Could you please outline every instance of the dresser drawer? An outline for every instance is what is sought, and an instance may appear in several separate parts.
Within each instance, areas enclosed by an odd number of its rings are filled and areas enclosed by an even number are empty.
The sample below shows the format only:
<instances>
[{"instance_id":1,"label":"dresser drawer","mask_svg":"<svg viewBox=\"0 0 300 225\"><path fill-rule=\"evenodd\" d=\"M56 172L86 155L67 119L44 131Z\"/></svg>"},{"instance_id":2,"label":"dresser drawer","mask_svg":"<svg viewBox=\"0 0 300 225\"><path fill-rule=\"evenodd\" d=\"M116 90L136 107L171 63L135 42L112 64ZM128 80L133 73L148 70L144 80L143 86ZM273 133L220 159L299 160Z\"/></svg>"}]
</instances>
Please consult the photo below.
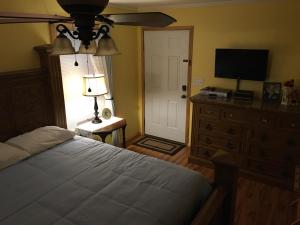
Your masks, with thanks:
<instances>
[{"instance_id":1,"label":"dresser drawer","mask_svg":"<svg viewBox=\"0 0 300 225\"><path fill-rule=\"evenodd\" d=\"M276 126L276 124L277 116L273 114L265 112L254 112L250 118L257 126L264 127L272 128Z\"/></svg>"},{"instance_id":2,"label":"dresser drawer","mask_svg":"<svg viewBox=\"0 0 300 225\"><path fill-rule=\"evenodd\" d=\"M209 147L207 146L199 145L195 145L197 146L193 146L191 150L191 154L198 157L204 158L210 160L212 156L216 153L217 150Z\"/></svg>"},{"instance_id":3,"label":"dresser drawer","mask_svg":"<svg viewBox=\"0 0 300 225\"><path fill-rule=\"evenodd\" d=\"M220 114L221 110L220 107L219 107L212 105L204 105L200 104L195 107L199 108L196 110L198 111L200 115L200 119L203 116L209 118L218 119L220 118Z\"/></svg>"},{"instance_id":4,"label":"dresser drawer","mask_svg":"<svg viewBox=\"0 0 300 225\"><path fill-rule=\"evenodd\" d=\"M216 150L220 150L218 149L225 150L231 152L240 152L241 147L241 143L238 140L234 139L227 138L214 136L209 136L201 134L199 134L199 138L198 140L201 146L207 146Z\"/></svg>"},{"instance_id":5,"label":"dresser drawer","mask_svg":"<svg viewBox=\"0 0 300 225\"><path fill-rule=\"evenodd\" d=\"M247 169L251 171L255 172L261 175L265 175L280 178L284 178L291 177L292 175L288 168L288 167L281 166L264 162L260 161L257 161L252 159L248 159L246 165Z\"/></svg>"},{"instance_id":6,"label":"dresser drawer","mask_svg":"<svg viewBox=\"0 0 300 225\"><path fill-rule=\"evenodd\" d=\"M284 132L276 130L270 131L272 130L256 129L251 129L250 132L249 137L249 141L251 142L255 142L261 144L266 145L272 148L283 148L282 152L288 148L295 149L300 149L300 135L299 133L289 132Z\"/></svg>"},{"instance_id":7,"label":"dresser drawer","mask_svg":"<svg viewBox=\"0 0 300 225\"><path fill-rule=\"evenodd\" d=\"M241 123L247 123L256 126L269 127L271 128L275 126L276 116L269 113L262 112L251 110L246 110L248 109L243 110L226 108L222 110L222 119L226 121L236 122Z\"/></svg>"},{"instance_id":8,"label":"dresser drawer","mask_svg":"<svg viewBox=\"0 0 300 225\"><path fill-rule=\"evenodd\" d=\"M224 110L223 108L222 115L222 119L226 121L239 122L243 122L244 124L245 120L245 110L233 109L229 108L225 108Z\"/></svg>"},{"instance_id":9,"label":"dresser drawer","mask_svg":"<svg viewBox=\"0 0 300 225\"><path fill-rule=\"evenodd\" d=\"M288 115L283 115L280 117L279 124L280 128L284 129L288 129L292 131L296 131L300 132L300 114L298 115L294 115L286 114ZM299 135L300 137L300 134Z\"/></svg>"},{"instance_id":10,"label":"dresser drawer","mask_svg":"<svg viewBox=\"0 0 300 225\"><path fill-rule=\"evenodd\" d=\"M294 160L299 158L298 156L299 154L297 150L292 148L289 148L279 145L271 147L268 145L262 145L258 143L252 143L247 147L247 151L248 155L254 158L261 160L267 160L281 164L285 164L286 165L290 163Z\"/></svg>"},{"instance_id":11,"label":"dresser drawer","mask_svg":"<svg viewBox=\"0 0 300 225\"><path fill-rule=\"evenodd\" d=\"M256 129L254 128L249 130L249 140L250 142L254 142L272 147L278 145L280 141L281 137L280 136L277 132L273 132L269 130L261 129Z\"/></svg>"},{"instance_id":12,"label":"dresser drawer","mask_svg":"<svg viewBox=\"0 0 300 225\"><path fill-rule=\"evenodd\" d=\"M203 119L200 119L200 122L198 123L200 132L201 133L213 135L222 135L233 138L236 137L241 137L243 133L243 130L241 126L233 124L234 123L219 122L215 122Z\"/></svg>"}]
</instances>

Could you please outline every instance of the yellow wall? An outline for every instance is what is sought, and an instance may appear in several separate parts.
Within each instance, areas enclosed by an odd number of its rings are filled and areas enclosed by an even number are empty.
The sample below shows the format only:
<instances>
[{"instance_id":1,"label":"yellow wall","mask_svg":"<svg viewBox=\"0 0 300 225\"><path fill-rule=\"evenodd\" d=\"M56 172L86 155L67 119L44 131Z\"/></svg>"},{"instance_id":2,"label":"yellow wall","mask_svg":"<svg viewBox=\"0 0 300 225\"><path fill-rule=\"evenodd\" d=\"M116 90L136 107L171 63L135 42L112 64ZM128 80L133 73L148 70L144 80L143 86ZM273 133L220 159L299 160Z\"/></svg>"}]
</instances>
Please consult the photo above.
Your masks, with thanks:
<instances>
[{"instance_id":1,"label":"yellow wall","mask_svg":"<svg viewBox=\"0 0 300 225\"><path fill-rule=\"evenodd\" d=\"M214 78L214 60L216 48L263 48L270 49L270 72L269 81L284 81L293 78L300 80L300 29L299 25L300 17L300 0L283 0L281 1L264 1L256 3L246 3L242 4L210 6L194 8L178 8L160 9L161 11L170 15L177 19L175 26L194 26L194 38L192 80L199 79L204 80L204 84L200 86L196 86L192 85L192 94L196 94L202 87L209 86L214 86L235 89L236 81L227 79ZM247 81L241 81L241 88L255 91L257 97L261 96L263 82Z\"/></svg>"},{"instance_id":2,"label":"yellow wall","mask_svg":"<svg viewBox=\"0 0 300 225\"><path fill-rule=\"evenodd\" d=\"M192 8L181 8L157 9L175 17L178 21L175 26L195 26L192 78L205 80L202 86L193 86L192 94L196 93L204 86L218 86L234 89L236 81L228 79L214 79L214 56L215 48L267 48L271 50L270 74L269 81L282 81L292 78L300 79L300 29L298 23L300 19L300 0L277 0L252 3ZM117 115L126 118L128 122L128 138L134 137L140 130L142 122L141 117L142 113L141 96L141 40L140 29L129 27L116 27L112 30L112 34L123 55L113 57L113 65L115 93L115 97L117 108ZM34 68L39 67L38 55L32 50L33 46L50 43L48 24L23 24L21 25L0 25L1 40L0 45L2 52L0 63L0 71L8 71ZM0 1L0 11L6 11L44 13L66 15L54 0L26 0ZM262 88L262 82L242 81L241 88L254 90L259 98ZM110 8L105 12L128 12L128 10Z\"/></svg>"},{"instance_id":3,"label":"yellow wall","mask_svg":"<svg viewBox=\"0 0 300 225\"><path fill-rule=\"evenodd\" d=\"M48 24L11 24L7 25L0 25L0 32L1 36L0 47L2 51L0 63L0 70L1 72L35 68L39 68L39 62L38 55L32 48L37 45L41 45L46 43L50 43L49 29ZM64 11L59 8L55 0L47 1L43 0L39 1L33 0L12 0L8 1L0 1L0 11L16 12L37 13L58 14L65 15Z\"/></svg>"},{"instance_id":4,"label":"yellow wall","mask_svg":"<svg viewBox=\"0 0 300 225\"><path fill-rule=\"evenodd\" d=\"M137 56L138 52L137 47L138 49L137 41L138 43L138 29L133 27L126 27L121 26L114 30L112 35L117 44L119 49L122 53L122 55L113 57L113 64L114 86L116 109L118 117L126 118L128 126L126 132L128 133L127 137L131 138L138 135L140 132L140 128L138 120L139 115L138 106L139 95L138 94L138 67L137 69L138 62L138 58Z\"/></svg>"},{"instance_id":5,"label":"yellow wall","mask_svg":"<svg viewBox=\"0 0 300 225\"><path fill-rule=\"evenodd\" d=\"M128 123L127 134L127 138L131 138L137 135L139 131L139 125L137 121L138 115L138 96L137 81L138 77L137 64L137 40L138 36L137 32L137 28L116 26L112 30L112 35L123 55L113 57L113 70L115 85L115 95L117 115L126 118ZM49 24L19 24L17 25L0 25L0 32L1 36L0 47L1 51L0 68L0 72L37 68L40 66L37 53L32 48L35 46L50 43ZM56 2L56 0L10 0L8 1L0 1L0 11L53 14L66 15ZM129 11L115 8L110 8L105 10L106 13L112 13L127 12Z\"/></svg>"}]
</instances>

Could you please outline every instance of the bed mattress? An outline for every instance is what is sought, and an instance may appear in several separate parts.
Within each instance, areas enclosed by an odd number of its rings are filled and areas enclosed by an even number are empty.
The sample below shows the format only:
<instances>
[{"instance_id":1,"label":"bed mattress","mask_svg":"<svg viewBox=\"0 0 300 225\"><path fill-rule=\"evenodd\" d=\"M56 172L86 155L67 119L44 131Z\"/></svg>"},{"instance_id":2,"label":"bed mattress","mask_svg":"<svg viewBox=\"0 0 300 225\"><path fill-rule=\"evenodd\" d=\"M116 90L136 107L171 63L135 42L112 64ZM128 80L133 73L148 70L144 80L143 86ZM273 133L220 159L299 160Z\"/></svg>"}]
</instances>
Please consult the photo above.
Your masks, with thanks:
<instances>
[{"instance_id":1,"label":"bed mattress","mask_svg":"<svg viewBox=\"0 0 300 225\"><path fill-rule=\"evenodd\" d=\"M192 219L208 197L212 189L207 179L197 173L176 165L89 139L75 136L75 138L10 167L0 172L0 225L7 225L188 225Z\"/></svg>"}]
</instances>

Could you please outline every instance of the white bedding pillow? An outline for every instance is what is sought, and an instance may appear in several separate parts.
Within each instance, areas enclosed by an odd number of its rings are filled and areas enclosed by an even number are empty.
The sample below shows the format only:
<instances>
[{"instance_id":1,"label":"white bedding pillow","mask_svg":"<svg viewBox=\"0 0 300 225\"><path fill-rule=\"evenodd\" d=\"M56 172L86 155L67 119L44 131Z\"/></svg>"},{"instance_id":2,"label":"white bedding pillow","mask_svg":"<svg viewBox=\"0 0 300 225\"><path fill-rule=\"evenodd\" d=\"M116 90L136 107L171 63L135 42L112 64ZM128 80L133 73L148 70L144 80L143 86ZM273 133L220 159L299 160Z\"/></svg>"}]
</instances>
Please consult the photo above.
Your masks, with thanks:
<instances>
[{"instance_id":1,"label":"white bedding pillow","mask_svg":"<svg viewBox=\"0 0 300 225\"><path fill-rule=\"evenodd\" d=\"M27 152L31 155L33 155L46 150L57 145L62 143L68 140L73 138L75 136L75 132L70 131L65 129L54 126L45 126L47 127L42 127L34 130L30 132L23 134L13 138L9 139L6 143L19 148Z\"/></svg>"},{"instance_id":2,"label":"white bedding pillow","mask_svg":"<svg viewBox=\"0 0 300 225\"><path fill-rule=\"evenodd\" d=\"M26 158L30 157L29 153L25 152L27 151L22 151L22 150L4 143L0 143L0 170L1 170L22 160Z\"/></svg>"}]
</instances>

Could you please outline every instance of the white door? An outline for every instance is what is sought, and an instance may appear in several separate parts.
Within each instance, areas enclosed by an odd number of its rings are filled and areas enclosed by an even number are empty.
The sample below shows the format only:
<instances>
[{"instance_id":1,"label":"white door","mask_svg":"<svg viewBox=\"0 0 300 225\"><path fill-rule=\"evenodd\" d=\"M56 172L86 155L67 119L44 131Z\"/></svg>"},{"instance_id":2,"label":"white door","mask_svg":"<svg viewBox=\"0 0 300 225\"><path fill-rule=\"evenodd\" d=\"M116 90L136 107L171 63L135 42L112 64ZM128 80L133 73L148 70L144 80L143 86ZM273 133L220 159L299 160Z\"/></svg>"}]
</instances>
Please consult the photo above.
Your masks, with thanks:
<instances>
[{"instance_id":1,"label":"white door","mask_svg":"<svg viewBox=\"0 0 300 225\"><path fill-rule=\"evenodd\" d=\"M189 58L189 30L176 30L174 31L144 31L144 38L145 70L145 133L151 135L159 137L184 143L185 141L186 117L186 108L187 100L185 96L187 95L188 63L183 61Z\"/></svg>"}]
</instances>

